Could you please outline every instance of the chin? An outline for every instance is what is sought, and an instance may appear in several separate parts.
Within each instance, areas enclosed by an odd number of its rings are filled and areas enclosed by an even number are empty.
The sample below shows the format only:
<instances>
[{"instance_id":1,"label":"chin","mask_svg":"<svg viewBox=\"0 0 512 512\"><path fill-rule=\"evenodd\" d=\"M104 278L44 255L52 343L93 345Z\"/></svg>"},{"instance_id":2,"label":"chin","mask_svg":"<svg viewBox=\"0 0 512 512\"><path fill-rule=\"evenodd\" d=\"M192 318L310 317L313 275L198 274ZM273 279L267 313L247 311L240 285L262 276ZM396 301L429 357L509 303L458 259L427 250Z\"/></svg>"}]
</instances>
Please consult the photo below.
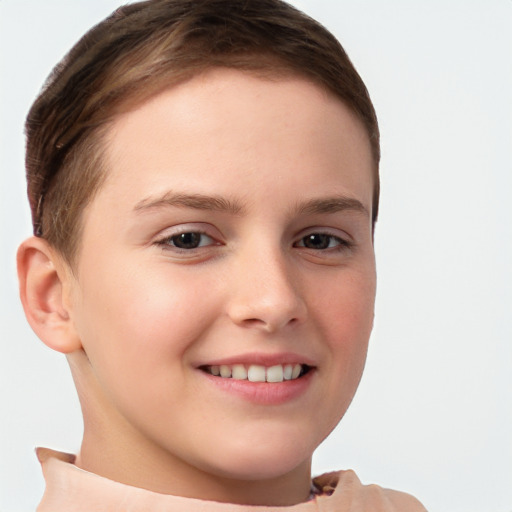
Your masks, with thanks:
<instances>
[{"instance_id":1,"label":"chin","mask_svg":"<svg viewBox=\"0 0 512 512\"><path fill-rule=\"evenodd\" d=\"M213 472L225 478L241 480L262 480L279 478L292 472L301 466L305 465L309 468L313 451L317 447L303 442L307 437L298 439L293 436L282 436L264 439L260 437L243 439L236 443L232 443L217 453L212 465L208 468L208 472Z\"/></svg>"},{"instance_id":2,"label":"chin","mask_svg":"<svg viewBox=\"0 0 512 512\"><path fill-rule=\"evenodd\" d=\"M256 458L250 457L243 457L236 461L217 461L216 467L209 470L215 472L219 477L235 480L254 481L259 480L261 481L270 480L282 477L291 473L299 467L305 465L309 466L311 459L311 455L305 459L298 457L290 457L286 460L273 458L267 458L263 460L261 457Z\"/></svg>"}]
</instances>

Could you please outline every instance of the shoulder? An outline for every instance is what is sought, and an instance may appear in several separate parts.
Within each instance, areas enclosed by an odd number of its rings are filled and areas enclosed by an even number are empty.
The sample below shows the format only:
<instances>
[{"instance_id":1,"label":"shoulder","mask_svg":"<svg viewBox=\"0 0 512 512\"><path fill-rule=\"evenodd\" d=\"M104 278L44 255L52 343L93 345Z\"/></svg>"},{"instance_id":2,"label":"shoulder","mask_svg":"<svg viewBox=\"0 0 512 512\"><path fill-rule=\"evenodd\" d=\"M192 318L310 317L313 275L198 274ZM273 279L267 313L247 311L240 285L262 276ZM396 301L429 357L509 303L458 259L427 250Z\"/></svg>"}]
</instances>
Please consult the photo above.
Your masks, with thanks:
<instances>
[{"instance_id":1,"label":"shoulder","mask_svg":"<svg viewBox=\"0 0 512 512\"><path fill-rule=\"evenodd\" d=\"M324 498L325 511L346 510L352 512L426 512L425 507L414 497L406 493L385 488L375 484L363 485L353 470L348 470L324 474L314 479L315 485L324 492L324 496L319 498L319 502Z\"/></svg>"}]
</instances>

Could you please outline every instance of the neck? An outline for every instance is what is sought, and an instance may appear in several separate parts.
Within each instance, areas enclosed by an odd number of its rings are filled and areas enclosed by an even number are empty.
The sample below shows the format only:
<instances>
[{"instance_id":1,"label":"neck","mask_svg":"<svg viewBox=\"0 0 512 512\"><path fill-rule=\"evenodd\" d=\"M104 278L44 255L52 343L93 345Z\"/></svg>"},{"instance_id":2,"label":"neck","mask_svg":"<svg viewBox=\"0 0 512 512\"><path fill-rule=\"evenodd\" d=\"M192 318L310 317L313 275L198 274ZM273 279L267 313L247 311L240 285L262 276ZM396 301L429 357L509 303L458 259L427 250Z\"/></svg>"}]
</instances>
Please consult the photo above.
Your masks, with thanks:
<instances>
[{"instance_id":1,"label":"neck","mask_svg":"<svg viewBox=\"0 0 512 512\"><path fill-rule=\"evenodd\" d=\"M307 501L310 490L310 459L287 474L268 479L244 480L231 478L201 469L141 439L131 436L130 443L120 442L119 431L110 436L108 430L102 430L101 436L96 430L85 429L83 443L76 462L78 467L114 481L160 493L204 500L249 505L288 506Z\"/></svg>"}]
</instances>

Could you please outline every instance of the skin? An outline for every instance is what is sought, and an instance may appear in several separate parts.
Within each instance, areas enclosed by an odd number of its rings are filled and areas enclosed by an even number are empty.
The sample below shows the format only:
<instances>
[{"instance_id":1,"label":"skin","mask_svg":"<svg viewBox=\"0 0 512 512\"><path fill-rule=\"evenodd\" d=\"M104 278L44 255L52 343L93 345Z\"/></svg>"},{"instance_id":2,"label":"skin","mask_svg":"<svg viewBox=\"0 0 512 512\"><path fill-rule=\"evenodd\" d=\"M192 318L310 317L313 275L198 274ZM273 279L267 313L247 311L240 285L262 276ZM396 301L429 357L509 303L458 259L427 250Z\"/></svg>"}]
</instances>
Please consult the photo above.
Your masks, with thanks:
<instances>
[{"instance_id":1,"label":"skin","mask_svg":"<svg viewBox=\"0 0 512 512\"><path fill-rule=\"evenodd\" d=\"M371 222L372 162L369 141L362 124L337 98L305 79L290 77L272 81L236 70L212 70L165 92L114 121L108 134L107 179L85 212L79 261L73 273L44 240L30 239L20 247L19 260L22 299L32 327L49 346L68 355L84 412L84 440L76 463L84 469L121 482L163 493L227 502L261 505L293 505L308 498L312 452L337 424L352 400L363 370L374 315L375 267ZM257 403L214 385L199 367L223 359L291 355L314 368L302 393L277 405ZM176 248L177 234L201 232L199 248Z\"/></svg>"}]
</instances>

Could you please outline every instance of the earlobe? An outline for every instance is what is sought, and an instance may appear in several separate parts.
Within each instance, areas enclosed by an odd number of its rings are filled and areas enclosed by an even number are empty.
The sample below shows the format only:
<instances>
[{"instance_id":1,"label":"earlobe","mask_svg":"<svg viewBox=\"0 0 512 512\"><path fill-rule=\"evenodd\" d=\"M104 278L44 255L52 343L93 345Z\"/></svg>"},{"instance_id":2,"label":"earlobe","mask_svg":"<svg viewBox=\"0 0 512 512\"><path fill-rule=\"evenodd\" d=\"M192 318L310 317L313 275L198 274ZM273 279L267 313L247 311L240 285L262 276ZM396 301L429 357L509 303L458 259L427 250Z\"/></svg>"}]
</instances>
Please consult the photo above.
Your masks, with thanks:
<instances>
[{"instance_id":1,"label":"earlobe","mask_svg":"<svg viewBox=\"0 0 512 512\"><path fill-rule=\"evenodd\" d=\"M62 353L69 353L81 348L81 343L70 314L68 302L65 295L65 290L69 289L68 282L71 278L62 260L43 238L31 237L22 243L18 249L17 260L20 296L27 320L38 337L51 348Z\"/></svg>"}]
</instances>

